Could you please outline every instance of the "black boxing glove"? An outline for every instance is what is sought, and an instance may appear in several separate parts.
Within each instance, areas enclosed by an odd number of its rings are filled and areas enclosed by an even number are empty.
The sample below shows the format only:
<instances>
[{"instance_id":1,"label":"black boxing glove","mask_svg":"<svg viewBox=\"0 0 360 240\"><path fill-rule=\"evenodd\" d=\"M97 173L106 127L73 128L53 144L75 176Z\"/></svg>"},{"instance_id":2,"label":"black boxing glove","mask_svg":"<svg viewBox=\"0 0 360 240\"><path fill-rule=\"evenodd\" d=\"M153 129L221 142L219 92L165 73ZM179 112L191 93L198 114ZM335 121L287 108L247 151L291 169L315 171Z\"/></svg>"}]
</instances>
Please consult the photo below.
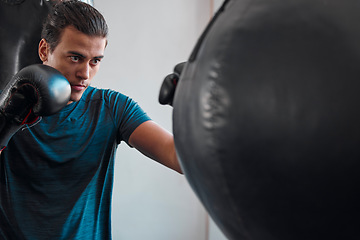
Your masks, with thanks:
<instances>
[{"instance_id":1,"label":"black boxing glove","mask_svg":"<svg viewBox=\"0 0 360 240\"><path fill-rule=\"evenodd\" d=\"M163 81L162 85L160 89L159 98L159 103L163 105L169 104L168 105L172 106L174 96L176 87L180 77L182 71L186 63L187 62L183 62L178 64L174 67L174 73L167 75Z\"/></svg>"},{"instance_id":2,"label":"black boxing glove","mask_svg":"<svg viewBox=\"0 0 360 240\"><path fill-rule=\"evenodd\" d=\"M49 66L40 64L35 64L24 68L17 73L10 81L0 95L0 150L4 149L11 138L23 125L31 124L37 121L40 116L48 116L57 112L67 105L70 98L71 90L70 84L64 76L57 70Z\"/></svg>"}]
</instances>

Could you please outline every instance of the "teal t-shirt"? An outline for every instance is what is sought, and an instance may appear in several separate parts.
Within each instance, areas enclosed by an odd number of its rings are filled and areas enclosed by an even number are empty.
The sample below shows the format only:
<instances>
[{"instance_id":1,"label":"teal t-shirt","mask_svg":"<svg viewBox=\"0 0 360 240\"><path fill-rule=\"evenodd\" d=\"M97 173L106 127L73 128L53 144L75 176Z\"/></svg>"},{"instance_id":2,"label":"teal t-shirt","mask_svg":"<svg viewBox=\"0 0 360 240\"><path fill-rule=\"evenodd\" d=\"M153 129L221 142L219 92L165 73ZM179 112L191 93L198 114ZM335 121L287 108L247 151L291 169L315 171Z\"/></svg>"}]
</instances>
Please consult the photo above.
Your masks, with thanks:
<instances>
[{"instance_id":1,"label":"teal t-shirt","mask_svg":"<svg viewBox=\"0 0 360 240\"><path fill-rule=\"evenodd\" d=\"M115 152L119 143L123 141L127 142L132 132L142 123L150 119L144 111L130 98L120 93L110 90L105 90L89 87L84 93L80 101L68 105L57 114L47 117L43 117L39 124L32 126L27 126L20 130L13 136L8 145L1 155L0 168L0 239L33 240L48 239L96 239L100 240L111 239L111 198L113 183L113 172Z\"/></svg>"}]
</instances>

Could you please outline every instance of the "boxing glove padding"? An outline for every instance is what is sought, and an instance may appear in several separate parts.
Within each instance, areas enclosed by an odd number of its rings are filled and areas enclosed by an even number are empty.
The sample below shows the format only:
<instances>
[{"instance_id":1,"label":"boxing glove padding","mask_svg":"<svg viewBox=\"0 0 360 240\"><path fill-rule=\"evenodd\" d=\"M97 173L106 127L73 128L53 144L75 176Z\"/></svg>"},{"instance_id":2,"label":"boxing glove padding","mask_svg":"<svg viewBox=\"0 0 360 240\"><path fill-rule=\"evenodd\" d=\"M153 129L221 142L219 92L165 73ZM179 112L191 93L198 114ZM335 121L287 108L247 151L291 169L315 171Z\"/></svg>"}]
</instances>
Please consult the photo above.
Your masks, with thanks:
<instances>
[{"instance_id":1,"label":"boxing glove padding","mask_svg":"<svg viewBox=\"0 0 360 240\"><path fill-rule=\"evenodd\" d=\"M167 75L163 81L162 85L160 89L159 98L159 103L163 105L169 104L168 105L172 106L173 101L176 88L178 82L180 78L181 73L186 63L187 62L183 62L178 64L174 67L174 73Z\"/></svg>"},{"instance_id":2,"label":"boxing glove padding","mask_svg":"<svg viewBox=\"0 0 360 240\"><path fill-rule=\"evenodd\" d=\"M48 116L54 114L63 108L69 102L71 91L70 85L66 78L57 70L49 66L40 64L35 64L24 68L17 73L10 81L0 95L0 147L4 148L12 136L25 124L31 124L35 122L39 116Z\"/></svg>"}]
</instances>

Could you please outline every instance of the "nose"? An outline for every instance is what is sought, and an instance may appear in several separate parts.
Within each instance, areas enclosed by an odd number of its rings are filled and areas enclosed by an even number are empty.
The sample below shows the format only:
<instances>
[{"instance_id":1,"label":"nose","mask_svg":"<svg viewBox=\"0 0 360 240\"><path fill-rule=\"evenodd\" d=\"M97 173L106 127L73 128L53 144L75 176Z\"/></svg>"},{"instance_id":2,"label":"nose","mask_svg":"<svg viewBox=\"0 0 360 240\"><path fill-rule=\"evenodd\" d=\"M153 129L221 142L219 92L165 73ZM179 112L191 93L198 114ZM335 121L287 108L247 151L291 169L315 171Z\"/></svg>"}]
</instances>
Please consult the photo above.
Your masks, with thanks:
<instances>
[{"instance_id":1,"label":"nose","mask_svg":"<svg viewBox=\"0 0 360 240\"><path fill-rule=\"evenodd\" d=\"M83 80L89 79L89 74L90 68L89 64L85 63L80 65L77 71L77 77Z\"/></svg>"}]
</instances>

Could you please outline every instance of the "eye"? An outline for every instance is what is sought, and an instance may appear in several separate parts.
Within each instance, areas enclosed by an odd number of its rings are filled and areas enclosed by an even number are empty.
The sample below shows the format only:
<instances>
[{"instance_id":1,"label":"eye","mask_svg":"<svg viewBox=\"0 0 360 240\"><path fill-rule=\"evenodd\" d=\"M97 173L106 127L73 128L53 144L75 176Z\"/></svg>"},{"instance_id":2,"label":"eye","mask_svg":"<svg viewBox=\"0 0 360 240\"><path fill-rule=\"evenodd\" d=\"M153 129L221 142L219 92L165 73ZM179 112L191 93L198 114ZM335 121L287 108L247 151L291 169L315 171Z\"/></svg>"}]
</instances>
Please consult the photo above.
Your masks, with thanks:
<instances>
[{"instance_id":1,"label":"eye","mask_svg":"<svg viewBox=\"0 0 360 240\"><path fill-rule=\"evenodd\" d=\"M70 56L71 61L75 62L79 62L80 58L77 56Z\"/></svg>"},{"instance_id":2,"label":"eye","mask_svg":"<svg viewBox=\"0 0 360 240\"><path fill-rule=\"evenodd\" d=\"M101 61L101 59L95 58L97 59L93 59L91 62L92 65L96 65L100 63Z\"/></svg>"}]
</instances>

